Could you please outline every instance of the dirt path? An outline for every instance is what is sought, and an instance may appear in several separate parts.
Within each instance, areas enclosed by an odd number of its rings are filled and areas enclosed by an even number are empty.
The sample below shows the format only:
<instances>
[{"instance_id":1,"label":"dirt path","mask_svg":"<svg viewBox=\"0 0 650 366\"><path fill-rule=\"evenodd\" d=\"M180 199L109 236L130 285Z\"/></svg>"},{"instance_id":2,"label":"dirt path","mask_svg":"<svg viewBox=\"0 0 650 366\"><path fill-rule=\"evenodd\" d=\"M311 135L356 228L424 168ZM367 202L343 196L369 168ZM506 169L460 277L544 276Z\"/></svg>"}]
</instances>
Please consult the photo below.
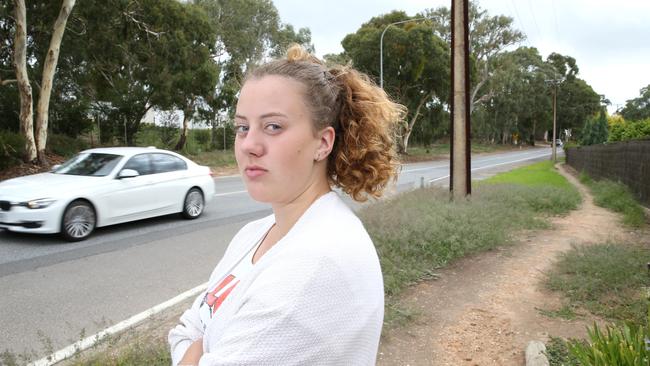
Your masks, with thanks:
<instances>
[{"instance_id":1,"label":"dirt path","mask_svg":"<svg viewBox=\"0 0 650 366\"><path fill-rule=\"evenodd\" d=\"M605 209L595 206L589 192L561 165L559 171L578 187L583 198L583 204L567 216L552 219L553 229L518 234L517 245L463 259L440 272L440 279L422 283L410 289L402 298L405 306L420 312L415 324L386 332L381 344L378 365L524 365L524 348L530 340L547 340L548 334L567 337L585 337L585 326L592 323L594 319L587 316L571 321L546 317L537 309L558 310L562 304L559 296L542 287L543 274L553 262L559 253L570 249L573 243L597 243L612 239L627 240L631 234L618 225L619 217Z\"/></svg>"}]
</instances>

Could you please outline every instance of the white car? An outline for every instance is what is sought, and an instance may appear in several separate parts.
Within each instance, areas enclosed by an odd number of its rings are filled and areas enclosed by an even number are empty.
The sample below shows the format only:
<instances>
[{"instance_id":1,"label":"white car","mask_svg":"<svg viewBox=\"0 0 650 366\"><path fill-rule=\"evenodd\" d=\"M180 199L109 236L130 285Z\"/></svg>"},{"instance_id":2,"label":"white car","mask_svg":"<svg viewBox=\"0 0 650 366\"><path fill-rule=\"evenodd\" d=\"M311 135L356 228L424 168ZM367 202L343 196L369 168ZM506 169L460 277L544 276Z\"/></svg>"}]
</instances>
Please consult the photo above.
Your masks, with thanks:
<instances>
[{"instance_id":1,"label":"white car","mask_svg":"<svg viewBox=\"0 0 650 366\"><path fill-rule=\"evenodd\" d=\"M206 204L214 197L215 187L211 170L173 152L154 148L124 147L87 149L49 172L15 178L0 182L0 227L11 231L30 233L61 233L64 238L70 241L85 240L96 227L100 227L174 213L181 213L187 220L201 216Z\"/></svg>"}]
</instances>

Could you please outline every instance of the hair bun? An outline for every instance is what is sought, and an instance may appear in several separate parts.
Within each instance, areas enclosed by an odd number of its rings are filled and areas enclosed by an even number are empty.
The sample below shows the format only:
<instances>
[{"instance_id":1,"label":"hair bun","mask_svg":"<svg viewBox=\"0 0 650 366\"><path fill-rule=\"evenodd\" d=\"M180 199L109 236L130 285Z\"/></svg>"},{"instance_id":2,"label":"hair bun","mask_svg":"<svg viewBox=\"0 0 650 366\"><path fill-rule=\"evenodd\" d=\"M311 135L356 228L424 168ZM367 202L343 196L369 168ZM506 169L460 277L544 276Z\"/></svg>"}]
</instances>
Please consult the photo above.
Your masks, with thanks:
<instances>
[{"instance_id":1,"label":"hair bun","mask_svg":"<svg viewBox=\"0 0 650 366\"><path fill-rule=\"evenodd\" d=\"M286 57L288 61L293 62L297 62L304 61L322 65L324 64L317 58L306 50L300 45L296 43L292 43L289 47L287 51L287 55Z\"/></svg>"}]
</instances>

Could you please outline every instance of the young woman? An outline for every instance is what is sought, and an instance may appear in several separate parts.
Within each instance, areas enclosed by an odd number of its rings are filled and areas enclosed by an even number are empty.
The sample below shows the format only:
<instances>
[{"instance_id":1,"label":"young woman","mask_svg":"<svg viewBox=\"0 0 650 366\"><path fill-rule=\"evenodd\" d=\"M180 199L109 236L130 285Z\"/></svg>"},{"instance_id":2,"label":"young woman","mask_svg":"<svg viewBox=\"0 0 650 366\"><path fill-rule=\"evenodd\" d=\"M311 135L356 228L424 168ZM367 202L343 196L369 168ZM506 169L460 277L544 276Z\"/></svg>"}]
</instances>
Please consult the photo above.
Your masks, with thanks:
<instances>
[{"instance_id":1,"label":"young woman","mask_svg":"<svg viewBox=\"0 0 650 366\"><path fill-rule=\"evenodd\" d=\"M384 295L380 266L374 246L361 222L331 188L338 187L358 201L364 201L367 196L379 197L395 173L397 165L392 138L393 128L403 116L403 107L390 101L384 92L362 74L348 67L328 69L317 59L298 46L292 46L285 59L266 63L249 74L240 93L235 116L235 154L240 171L249 193L254 199L272 204L273 215L245 225L233 239L224 256L211 275L208 288L181 317L180 322L169 334L173 365L374 365L383 319Z\"/></svg>"}]
</instances>

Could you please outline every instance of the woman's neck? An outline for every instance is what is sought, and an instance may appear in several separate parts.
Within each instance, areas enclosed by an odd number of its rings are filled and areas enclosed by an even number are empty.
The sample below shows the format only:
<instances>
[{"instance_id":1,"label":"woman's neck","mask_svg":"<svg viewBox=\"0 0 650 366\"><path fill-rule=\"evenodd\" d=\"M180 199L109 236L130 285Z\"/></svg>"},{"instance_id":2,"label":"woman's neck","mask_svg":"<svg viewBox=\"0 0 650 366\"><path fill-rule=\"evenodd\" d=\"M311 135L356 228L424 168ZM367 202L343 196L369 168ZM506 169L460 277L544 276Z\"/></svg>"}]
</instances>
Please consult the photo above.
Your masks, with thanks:
<instances>
[{"instance_id":1,"label":"woman's neck","mask_svg":"<svg viewBox=\"0 0 650 366\"><path fill-rule=\"evenodd\" d=\"M310 187L293 200L287 203L283 203L273 204L273 208L275 219L275 229L279 235L281 237L290 231L293 226L299 219L302 215L317 199L331 191L329 184L325 183Z\"/></svg>"}]
</instances>

